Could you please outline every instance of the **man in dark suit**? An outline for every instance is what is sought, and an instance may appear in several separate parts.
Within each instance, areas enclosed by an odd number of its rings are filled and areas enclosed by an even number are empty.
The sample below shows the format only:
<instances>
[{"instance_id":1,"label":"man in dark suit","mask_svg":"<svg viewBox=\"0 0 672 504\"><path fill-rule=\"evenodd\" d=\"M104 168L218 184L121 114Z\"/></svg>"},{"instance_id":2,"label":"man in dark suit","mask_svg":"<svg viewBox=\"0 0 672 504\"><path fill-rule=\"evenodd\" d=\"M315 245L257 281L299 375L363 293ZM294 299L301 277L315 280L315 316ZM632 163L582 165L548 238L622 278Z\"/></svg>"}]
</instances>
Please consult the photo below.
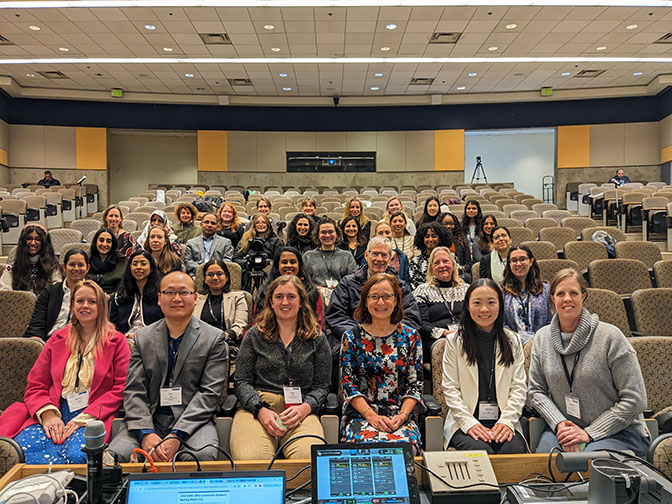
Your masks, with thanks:
<instances>
[{"instance_id":1,"label":"man in dark suit","mask_svg":"<svg viewBox=\"0 0 672 504\"><path fill-rule=\"evenodd\" d=\"M118 454L120 461L127 462L134 448L141 447L151 455L155 461L171 461L183 441L195 450L218 441L214 419L226 381L228 350L223 332L204 323L192 316L197 297L192 279L183 272L171 272L163 278L158 302L166 318L135 332L134 346L129 365L124 395L125 417L119 432L111 442L109 450ZM209 447L198 452L199 460L215 460L218 452L215 448Z\"/></svg>"},{"instance_id":2,"label":"man in dark suit","mask_svg":"<svg viewBox=\"0 0 672 504\"><path fill-rule=\"evenodd\" d=\"M45 170L47 171L44 171L44 178L38 181L37 184L42 186L49 187L56 185L60 185L60 181L54 178L52 174L49 170Z\"/></svg>"},{"instance_id":3,"label":"man in dark suit","mask_svg":"<svg viewBox=\"0 0 672 504\"><path fill-rule=\"evenodd\" d=\"M199 265L207 262L211 259L218 259L222 261L232 261L233 249L231 241L227 238L216 234L217 228L217 217L212 213L206 213L201 220L201 227L202 235L191 239L187 242L184 256L184 260L187 271L193 278Z\"/></svg>"}]
</instances>

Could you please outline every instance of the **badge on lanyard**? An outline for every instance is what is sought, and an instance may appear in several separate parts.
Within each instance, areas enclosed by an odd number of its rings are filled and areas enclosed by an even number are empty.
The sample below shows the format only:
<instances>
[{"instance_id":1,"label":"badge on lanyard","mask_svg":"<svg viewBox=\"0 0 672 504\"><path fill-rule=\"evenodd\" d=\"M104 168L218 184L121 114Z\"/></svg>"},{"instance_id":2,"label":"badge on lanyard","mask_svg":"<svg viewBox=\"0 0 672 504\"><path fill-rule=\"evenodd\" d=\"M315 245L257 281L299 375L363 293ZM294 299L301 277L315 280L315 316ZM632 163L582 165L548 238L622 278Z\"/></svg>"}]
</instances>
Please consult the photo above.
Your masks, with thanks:
<instances>
[{"instance_id":1,"label":"badge on lanyard","mask_svg":"<svg viewBox=\"0 0 672 504\"><path fill-rule=\"evenodd\" d=\"M565 395L565 403L567 414L579 420L581 419L580 412L580 402L578 398L570 395Z\"/></svg>"},{"instance_id":2,"label":"badge on lanyard","mask_svg":"<svg viewBox=\"0 0 672 504\"><path fill-rule=\"evenodd\" d=\"M164 387L160 389L160 407L169 406L178 406L182 405L182 387Z\"/></svg>"},{"instance_id":3,"label":"badge on lanyard","mask_svg":"<svg viewBox=\"0 0 672 504\"><path fill-rule=\"evenodd\" d=\"M81 410L89 406L89 392L90 391L86 390L81 392L72 394L66 398L69 410L73 412Z\"/></svg>"},{"instance_id":4,"label":"badge on lanyard","mask_svg":"<svg viewBox=\"0 0 672 504\"><path fill-rule=\"evenodd\" d=\"M326 278L326 286L331 289L335 289L338 284L338 281L332 278L328 278L327 280Z\"/></svg>"},{"instance_id":5,"label":"badge on lanyard","mask_svg":"<svg viewBox=\"0 0 672 504\"><path fill-rule=\"evenodd\" d=\"M495 402L479 401L479 407L478 420L482 421L497 420L499 417L499 411L498 404Z\"/></svg>"},{"instance_id":6,"label":"badge on lanyard","mask_svg":"<svg viewBox=\"0 0 672 504\"><path fill-rule=\"evenodd\" d=\"M300 387L296 387L284 386L283 389L285 406L288 407L302 404L302 395Z\"/></svg>"}]
</instances>

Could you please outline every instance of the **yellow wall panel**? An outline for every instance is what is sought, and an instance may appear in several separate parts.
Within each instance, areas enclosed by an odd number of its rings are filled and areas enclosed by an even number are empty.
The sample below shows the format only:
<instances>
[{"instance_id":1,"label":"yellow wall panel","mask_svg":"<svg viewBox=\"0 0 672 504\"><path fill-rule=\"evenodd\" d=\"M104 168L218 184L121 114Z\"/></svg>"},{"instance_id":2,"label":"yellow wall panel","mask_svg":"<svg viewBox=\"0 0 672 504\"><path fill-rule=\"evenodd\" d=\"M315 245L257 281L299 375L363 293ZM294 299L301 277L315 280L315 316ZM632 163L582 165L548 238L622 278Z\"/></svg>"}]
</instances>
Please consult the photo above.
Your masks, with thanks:
<instances>
[{"instance_id":1,"label":"yellow wall panel","mask_svg":"<svg viewBox=\"0 0 672 504\"><path fill-rule=\"evenodd\" d=\"M0 165L8 166L8 154L7 150L3 149L0 149Z\"/></svg>"},{"instance_id":2,"label":"yellow wall panel","mask_svg":"<svg viewBox=\"0 0 672 504\"><path fill-rule=\"evenodd\" d=\"M557 129L557 168L577 168L590 166L590 125L581 125L577 126L559 126Z\"/></svg>"},{"instance_id":3,"label":"yellow wall panel","mask_svg":"<svg viewBox=\"0 0 672 504\"><path fill-rule=\"evenodd\" d=\"M107 128L98 128L76 127L76 169L97 170L107 170Z\"/></svg>"},{"instance_id":4,"label":"yellow wall panel","mask_svg":"<svg viewBox=\"0 0 672 504\"><path fill-rule=\"evenodd\" d=\"M434 136L434 169L437 171L464 171L464 130L436 130Z\"/></svg>"},{"instance_id":5,"label":"yellow wall panel","mask_svg":"<svg viewBox=\"0 0 672 504\"><path fill-rule=\"evenodd\" d=\"M661 151L661 163L665 163L671 161L672 161L672 146L664 147Z\"/></svg>"},{"instance_id":6,"label":"yellow wall panel","mask_svg":"<svg viewBox=\"0 0 672 504\"><path fill-rule=\"evenodd\" d=\"M228 131L202 130L198 130L198 171L221 172L228 171Z\"/></svg>"}]
</instances>

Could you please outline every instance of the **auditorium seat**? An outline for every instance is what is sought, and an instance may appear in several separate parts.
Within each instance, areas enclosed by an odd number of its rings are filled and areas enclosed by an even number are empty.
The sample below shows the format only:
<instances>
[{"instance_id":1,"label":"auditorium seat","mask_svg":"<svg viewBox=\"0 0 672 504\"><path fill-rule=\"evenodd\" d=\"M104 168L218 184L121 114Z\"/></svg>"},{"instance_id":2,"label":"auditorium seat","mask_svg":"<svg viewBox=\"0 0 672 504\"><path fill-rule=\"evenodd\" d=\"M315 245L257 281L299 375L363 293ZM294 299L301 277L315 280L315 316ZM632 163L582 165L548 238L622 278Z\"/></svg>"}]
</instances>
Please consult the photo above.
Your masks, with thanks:
<instances>
[{"instance_id":1,"label":"auditorium seat","mask_svg":"<svg viewBox=\"0 0 672 504\"><path fill-rule=\"evenodd\" d=\"M656 262L653 266L653 270L656 287L672 288L672 260L662 260Z\"/></svg>"},{"instance_id":2,"label":"auditorium seat","mask_svg":"<svg viewBox=\"0 0 672 504\"><path fill-rule=\"evenodd\" d=\"M581 231L586 228L595 226L595 221L587 217L577 216L572 216L564 218L561 222L561 226L564 227L570 228L575 230L577 241L581 236Z\"/></svg>"},{"instance_id":3,"label":"auditorium seat","mask_svg":"<svg viewBox=\"0 0 672 504\"><path fill-rule=\"evenodd\" d=\"M518 220L520 224L524 226L526 220L532 218L537 218L536 212L529 210L524 210L515 210L509 213L509 217Z\"/></svg>"},{"instance_id":4,"label":"auditorium seat","mask_svg":"<svg viewBox=\"0 0 672 504\"><path fill-rule=\"evenodd\" d=\"M586 272L591 261L601 259L608 259L608 255L606 247L602 244L598 242L586 241L570 241L564 245L564 255L566 259L574 260L577 264L579 268L579 272Z\"/></svg>"},{"instance_id":5,"label":"auditorium seat","mask_svg":"<svg viewBox=\"0 0 672 504\"><path fill-rule=\"evenodd\" d=\"M519 244L521 245L525 245L531 250L535 260L546 259L556 259L558 258L556 246L552 242L546 241L538 241L533 240L529 241L524 241Z\"/></svg>"},{"instance_id":6,"label":"auditorium seat","mask_svg":"<svg viewBox=\"0 0 672 504\"><path fill-rule=\"evenodd\" d=\"M540 276L543 282L551 283L554 275L559 271L566 268L572 268L578 270L578 266L575 261L564 259L546 259L537 261L540 271Z\"/></svg>"},{"instance_id":7,"label":"auditorium seat","mask_svg":"<svg viewBox=\"0 0 672 504\"><path fill-rule=\"evenodd\" d=\"M73 243L77 243L82 247L83 236L81 231L74 229L55 229L49 231L49 234L55 254L62 255L62 249L65 244Z\"/></svg>"},{"instance_id":8,"label":"auditorium seat","mask_svg":"<svg viewBox=\"0 0 672 504\"><path fill-rule=\"evenodd\" d=\"M559 227L559 225L555 219L546 218L540 217L535 217L526 219L524 226L532 230L535 234L535 239L539 238L539 233L541 229L548 228Z\"/></svg>"},{"instance_id":9,"label":"auditorium seat","mask_svg":"<svg viewBox=\"0 0 672 504\"><path fill-rule=\"evenodd\" d=\"M592 236L596 231L601 230L605 231L618 242L626 240L626 235L621 231L615 227L594 226L596 227L584 228L581 232L581 238L584 242L590 240Z\"/></svg>"},{"instance_id":10,"label":"auditorium seat","mask_svg":"<svg viewBox=\"0 0 672 504\"><path fill-rule=\"evenodd\" d=\"M662 260L662 255L658 246L654 243L647 241L622 241L617 243L615 247L616 257L630 259L637 259L644 262L651 271L655 263Z\"/></svg>"},{"instance_id":11,"label":"auditorium seat","mask_svg":"<svg viewBox=\"0 0 672 504\"><path fill-rule=\"evenodd\" d=\"M534 232L527 228L519 226L514 226L510 227L506 226L509 231L512 242L512 245L516 245L522 242L531 241L535 239Z\"/></svg>"},{"instance_id":12,"label":"auditorium seat","mask_svg":"<svg viewBox=\"0 0 672 504\"><path fill-rule=\"evenodd\" d=\"M6 222L8 229L2 231L2 243L5 245L14 245L18 243L20 235L25 225L27 203L23 200L17 199L4 199L0 201L0 213Z\"/></svg>"},{"instance_id":13,"label":"auditorium seat","mask_svg":"<svg viewBox=\"0 0 672 504\"><path fill-rule=\"evenodd\" d=\"M557 205L550 203L537 203L533 205L532 205L531 209L537 213L538 217L543 217L543 212L550 210L556 210L558 209Z\"/></svg>"},{"instance_id":14,"label":"auditorium seat","mask_svg":"<svg viewBox=\"0 0 672 504\"><path fill-rule=\"evenodd\" d=\"M639 335L654 336L672 336L672 319L669 315L672 311L672 288L651 288L637 290L632 293L631 299L632 307L636 330Z\"/></svg>"},{"instance_id":15,"label":"auditorium seat","mask_svg":"<svg viewBox=\"0 0 672 504\"><path fill-rule=\"evenodd\" d=\"M542 212L542 217L555 219L561 226L563 219L567 218L572 216L570 212L566 210L546 210Z\"/></svg>"},{"instance_id":16,"label":"auditorium seat","mask_svg":"<svg viewBox=\"0 0 672 504\"><path fill-rule=\"evenodd\" d=\"M70 225L70 229L77 230L81 232L84 237L87 237L90 233L98 231L102 227L101 221L92 219L81 219L73 221Z\"/></svg>"},{"instance_id":17,"label":"auditorium seat","mask_svg":"<svg viewBox=\"0 0 672 504\"><path fill-rule=\"evenodd\" d=\"M26 330L32 316L36 300L36 296L32 292L24 291L0 291L0 322L0 338L18 338L22 337Z\"/></svg>"},{"instance_id":18,"label":"auditorium seat","mask_svg":"<svg viewBox=\"0 0 672 504\"><path fill-rule=\"evenodd\" d=\"M597 314L600 321L612 324L620 329L626 337L632 336L632 333L625 305L621 297L613 291L605 289L593 288L588 288L588 295L584 301L583 306L588 312Z\"/></svg>"},{"instance_id":19,"label":"auditorium seat","mask_svg":"<svg viewBox=\"0 0 672 504\"><path fill-rule=\"evenodd\" d=\"M588 267L589 278L591 287L607 289L611 290L622 296L630 296L635 290L651 288L651 281L647 266L641 261L634 259L617 259L601 259L592 261Z\"/></svg>"}]
</instances>

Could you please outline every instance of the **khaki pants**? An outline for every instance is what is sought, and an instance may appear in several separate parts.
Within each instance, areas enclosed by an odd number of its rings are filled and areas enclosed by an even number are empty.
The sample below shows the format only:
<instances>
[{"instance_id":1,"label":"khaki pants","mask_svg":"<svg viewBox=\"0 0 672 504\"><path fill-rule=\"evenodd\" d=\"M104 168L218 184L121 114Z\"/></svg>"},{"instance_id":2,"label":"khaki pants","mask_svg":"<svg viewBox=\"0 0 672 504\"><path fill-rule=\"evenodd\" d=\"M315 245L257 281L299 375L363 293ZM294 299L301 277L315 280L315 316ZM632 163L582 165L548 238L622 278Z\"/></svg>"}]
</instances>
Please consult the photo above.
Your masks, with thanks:
<instances>
[{"instance_id":1,"label":"khaki pants","mask_svg":"<svg viewBox=\"0 0 672 504\"><path fill-rule=\"evenodd\" d=\"M231 454L235 460L270 460L280 445L294 436L305 434L312 434L324 436L322 427L318 417L313 414L308 415L298 427L287 430L283 437L279 438L270 435L263 426L260 421L254 418L253 414L246 410L241 408L235 414L232 427L230 440ZM320 440L313 438L304 438L291 443L284 448L283 455L288 459L310 459L310 446L314 444L322 444ZM269 404L271 410L279 414L285 409L284 395L259 391L261 399Z\"/></svg>"}]
</instances>

